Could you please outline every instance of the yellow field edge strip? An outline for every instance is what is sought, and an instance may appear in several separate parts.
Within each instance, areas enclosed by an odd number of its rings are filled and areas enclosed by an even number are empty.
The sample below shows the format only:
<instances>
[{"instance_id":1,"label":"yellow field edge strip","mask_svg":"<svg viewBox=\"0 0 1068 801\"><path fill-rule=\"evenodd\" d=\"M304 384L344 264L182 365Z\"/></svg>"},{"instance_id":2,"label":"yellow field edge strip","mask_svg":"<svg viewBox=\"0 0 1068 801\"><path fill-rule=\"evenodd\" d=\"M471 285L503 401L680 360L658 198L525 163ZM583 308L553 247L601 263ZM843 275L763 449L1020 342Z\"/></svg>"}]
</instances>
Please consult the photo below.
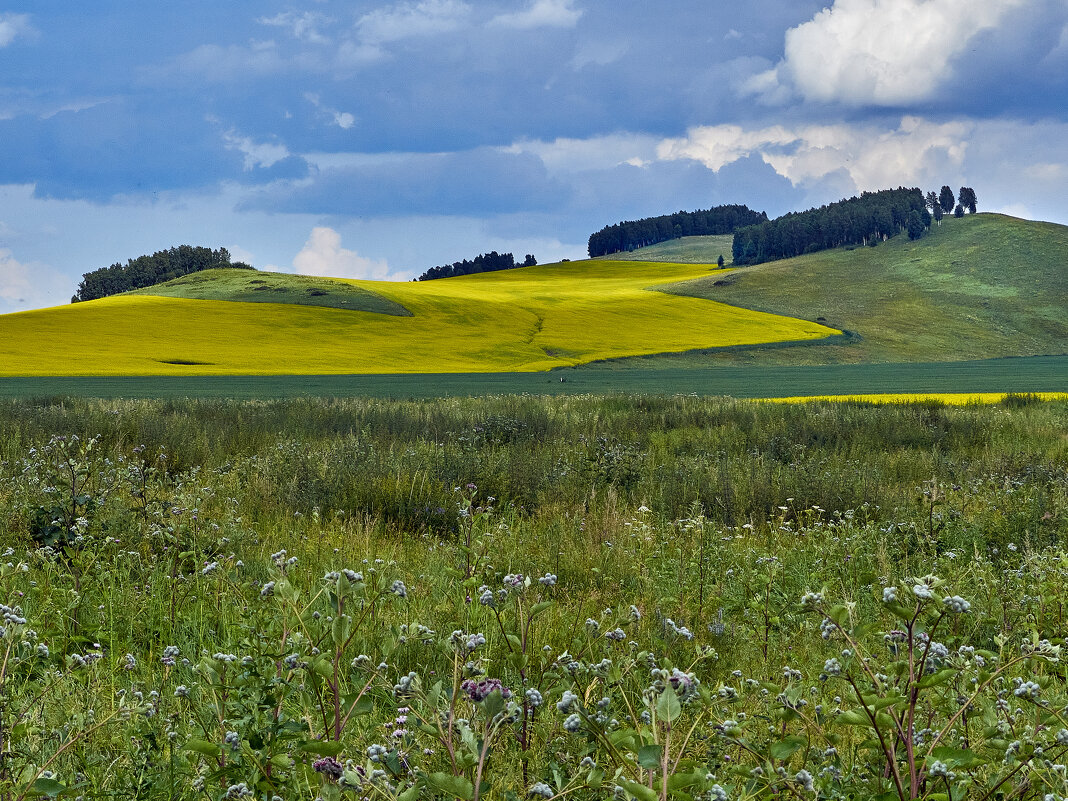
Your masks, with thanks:
<instances>
[{"instance_id":1,"label":"yellow field edge strip","mask_svg":"<svg viewBox=\"0 0 1068 801\"><path fill-rule=\"evenodd\" d=\"M880 404L907 403L920 403L928 401L935 401L950 405L989 404L1001 403L1008 395L1021 395L1037 398L1044 401L1059 400L1068 400L1068 392L1027 392L1021 393L999 392L997 393L936 393L864 394L805 396L797 396L778 398L765 398L759 400L775 403L799 403L819 401L842 402L864 402Z\"/></svg>"}]
</instances>

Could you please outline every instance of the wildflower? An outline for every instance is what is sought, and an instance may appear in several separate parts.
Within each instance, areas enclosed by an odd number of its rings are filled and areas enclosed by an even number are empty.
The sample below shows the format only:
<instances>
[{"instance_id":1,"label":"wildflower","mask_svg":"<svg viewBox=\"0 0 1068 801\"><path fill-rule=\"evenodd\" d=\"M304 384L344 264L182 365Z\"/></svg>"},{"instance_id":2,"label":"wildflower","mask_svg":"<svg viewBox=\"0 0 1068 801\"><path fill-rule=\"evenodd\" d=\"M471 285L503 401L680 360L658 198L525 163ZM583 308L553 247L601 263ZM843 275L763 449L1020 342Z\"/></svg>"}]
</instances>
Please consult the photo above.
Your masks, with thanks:
<instances>
[{"instance_id":1,"label":"wildflower","mask_svg":"<svg viewBox=\"0 0 1068 801\"><path fill-rule=\"evenodd\" d=\"M951 781L954 777L954 774L944 762L938 761L937 760L928 766L928 775L933 778L944 778Z\"/></svg>"},{"instance_id":2,"label":"wildflower","mask_svg":"<svg viewBox=\"0 0 1068 801\"><path fill-rule=\"evenodd\" d=\"M343 767L337 760L332 757L326 757L316 760L313 764L313 770L318 773L322 774L327 778L335 782L340 779L343 774Z\"/></svg>"},{"instance_id":3,"label":"wildflower","mask_svg":"<svg viewBox=\"0 0 1068 801\"><path fill-rule=\"evenodd\" d=\"M1034 682L1026 681L1014 690L1014 696L1027 699L1038 702L1041 694L1041 686Z\"/></svg>"},{"instance_id":4,"label":"wildflower","mask_svg":"<svg viewBox=\"0 0 1068 801\"><path fill-rule=\"evenodd\" d=\"M176 659L179 654L179 647L171 645L165 647L161 659L162 664L169 667L176 665Z\"/></svg>"},{"instance_id":5,"label":"wildflower","mask_svg":"<svg viewBox=\"0 0 1068 801\"><path fill-rule=\"evenodd\" d=\"M543 585L549 587L555 586L558 579L557 575L547 572L545 575L538 579L538 582Z\"/></svg>"},{"instance_id":6,"label":"wildflower","mask_svg":"<svg viewBox=\"0 0 1068 801\"><path fill-rule=\"evenodd\" d=\"M541 706L543 703L543 698L540 692L534 688L530 688L526 690L524 697L529 707L534 708Z\"/></svg>"},{"instance_id":7,"label":"wildflower","mask_svg":"<svg viewBox=\"0 0 1068 801\"><path fill-rule=\"evenodd\" d=\"M576 713L573 713L566 718L563 724L563 728L570 733L574 733L580 730L582 726L582 719L580 715Z\"/></svg>"},{"instance_id":8,"label":"wildflower","mask_svg":"<svg viewBox=\"0 0 1068 801\"><path fill-rule=\"evenodd\" d=\"M713 801L727 801L728 795L725 789L718 784L714 784L709 790L709 798Z\"/></svg>"},{"instance_id":9,"label":"wildflower","mask_svg":"<svg viewBox=\"0 0 1068 801\"><path fill-rule=\"evenodd\" d=\"M173 693L175 697L185 698L189 698L189 689L184 685L178 685Z\"/></svg>"},{"instance_id":10,"label":"wildflower","mask_svg":"<svg viewBox=\"0 0 1068 801\"><path fill-rule=\"evenodd\" d=\"M943 605L947 611L958 614L967 613L970 609L970 603L959 596L948 596L943 599Z\"/></svg>"},{"instance_id":11,"label":"wildflower","mask_svg":"<svg viewBox=\"0 0 1068 801\"><path fill-rule=\"evenodd\" d=\"M483 701L494 692L500 692L503 698L507 699L511 697L511 691L506 687L502 683L499 679L493 678L484 678L477 682L469 679L464 681L461 685L461 689L473 702L478 703Z\"/></svg>"},{"instance_id":12,"label":"wildflower","mask_svg":"<svg viewBox=\"0 0 1068 801\"><path fill-rule=\"evenodd\" d=\"M836 658L831 658L826 661L823 669L823 673L832 677L841 675L842 671L842 666Z\"/></svg>"},{"instance_id":13,"label":"wildflower","mask_svg":"<svg viewBox=\"0 0 1068 801\"><path fill-rule=\"evenodd\" d=\"M565 690L560 700L557 704L557 708L559 712L566 714L570 712L574 706L579 700L578 696L570 690Z\"/></svg>"},{"instance_id":14,"label":"wildflower","mask_svg":"<svg viewBox=\"0 0 1068 801\"><path fill-rule=\"evenodd\" d=\"M814 792L814 783L813 778L807 770L802 769L794 776L794 781L801 785L807 792Z\"/></svg>"},{"instance_id":15,"label":"wildflower","mask_svg":"<svg viewBox=\"0 0 1068 801\"><path fill-rule=\"evenodd\" d=\"M934 595L932 589L925 583L918 583L913 586L912 591L916 598L921 601L927 601L933 599Z\"/></svg>"},{"instance_id":16,"label":"wildflower","mask_svg":"<svg viewBox=\"0 0 1068 801\"><path fill-rule=\"evenodd\" d=\"M624 631L618 627L605 633L604 637L609 640L614 641L620 641L624 640L626 636Z\"/></svg>"},{"instance_id":17,"label":"wildflower","mask_svg":"<svg viewBox=\"0 0 1068 801\"><path fill-rule=\"evenodd\" d=\"M240 799L249 797L254 795L254 792L247 787L246 783L243 782L228 786L223 798L230 799Z\"/></svg>"},{"instance_id":18,"label":"wildflower","mask_svg":"<svg viewBox=\"0 0 1068 801\"><path fill-rule=\"evenodd\" d=\"M898 599L897 594L897 587L891 586L883 588L883 603L889 604L897 602Z\"/></svg>"},{"instance_id":19,"label":"wildflower","mask_svg":"<svg viewBox=\"0 0 1068 801\"><path fill-rule=\"evenodd\" d=\"M274 595L275 585L275 581L267 581L263 586L260 591L260 597L264 599Z\"/></svg>"},{"instance_id":20,"label":"wildflower","mask_svg":"<svg viewBox=\"0 0 1068 801\"><path fill-rule=\"evenodd\" d=\"M135 657L131 653L127 653L124 658L124 664L123 666L125 670L130 671L136 669L136 661Z\"/></svg>"},{"instance_id":21,"label":"wildflower","mask_svg":"<svg viewBox=\"0 0 1068 801\"><path fill-rule=\"evenodd\" d=\"M531 786L528 792L528 795L533 796L538 796L544 798L552 798L555 794L550 786L542 782L538 782Z\"/></svg>"},{"instance_id":22,"label":"wildflower","mask_svg":"<svg viewBox=\"0 0 1068 801\"><path fill-rule=\"evenodd\" d=\"M398 579L393 582L391 586L391 592L401 598L406 599L408 595L407 589L404 583Z\"/></svg>"},{"instance_id":23,"label":"wildflower","mask_svg":"<svg viewBox=\"0 0 1068 801\"><path fill-rule=\"evenodd\" d=\"M374 744L369 747L368 748L366 753L369 760L376 763L380 762L388 755L389 751L385 746Z\"/></svg>"},{"instance_id":24,"label":"wildflower","mask_svg":"<svg viewBox=\"0 0 1068 801\"><path fill-rule=\"evenodd\" d=\"M402 697L409 695L411 691L412 684L418 676L417 672L412 671L405 676L401 676L397 684L393 688L395 696Z\"/></svg>"},{"instance_id":25,"label":"wildflower","mask_svg":"<svg viewBox=\"0 0 1068 801\"><path fill-rule=\"evenodd\" d=\"M821 593L806 592L802 597L800 603L803 610L811 610L816 608L825 602L825 596Z\"/></svg>"}]
</instances>

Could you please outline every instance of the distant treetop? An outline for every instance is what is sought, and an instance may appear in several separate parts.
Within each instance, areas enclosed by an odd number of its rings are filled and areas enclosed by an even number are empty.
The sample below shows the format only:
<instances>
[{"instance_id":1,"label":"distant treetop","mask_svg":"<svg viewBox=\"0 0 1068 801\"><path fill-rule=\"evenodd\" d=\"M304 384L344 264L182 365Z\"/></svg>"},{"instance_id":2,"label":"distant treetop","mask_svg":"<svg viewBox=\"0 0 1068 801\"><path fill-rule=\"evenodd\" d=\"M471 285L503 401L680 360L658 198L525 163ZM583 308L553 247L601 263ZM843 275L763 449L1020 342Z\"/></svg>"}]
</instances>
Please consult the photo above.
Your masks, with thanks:
<instances>
[{"instance_id":1,"label":"distant treetop","mask_svg":"<svg viewBox=\"0 0 1068 801\"><path fill-rule=\"evenodd\" d=\"M671 214L631 221L624 221L607 227L589 237L588 253L591 258L612 253L632 251L638 248L681 237L701 235L723 235L733 233L736 228L766 222L768 218L765 212L756 212L743 205L724 205L705 210L687 212L681 211Z\"/></svg>"},{"instance_id":2,"label":"distant treetop","mask_svg":"<svg viewBox=\"0 0 1068 801\"><path fill-rule=\"evenodd\" d=\"M734 233L733 257L735 265L750 265L848 245L874 245L905 231L911 239L920 238L930 227L932 220L924 193L919 188L865 192L861 195L807 211L787 214L772 221L740 229Z\"/></svg>"},{"instance_id":3,"label":"distant treetop","mask_svg":"<svg viewBox=\"0 0 1068 801\"><path fill-rule=\"evenodd\" d=\"M481 254L471 261L466 259L449 265L443 265L430 268L418 277L417 281L422 281L453 277L472 274L505 270L523 267L535 266L538 262L532 254L527 254L522 263L517 262L512 253L501 254L495 251L485 254Z\"/></svg>"},{"instance_id":4,"label":"distant treetop","mask_svg":"<svg viewBox=\"0 0 1068 801\"><path fill-rule=\"evenodd\" d=\"M159 284L191 273L209 269L222 268L254 269L251 265L241 262L232 262L229 252L224 248L214 249L182 245L128 260L126 264L116 263L84 274L76 294L72 298L72 302L87 301Z\"/></svg>"}]
</instances>

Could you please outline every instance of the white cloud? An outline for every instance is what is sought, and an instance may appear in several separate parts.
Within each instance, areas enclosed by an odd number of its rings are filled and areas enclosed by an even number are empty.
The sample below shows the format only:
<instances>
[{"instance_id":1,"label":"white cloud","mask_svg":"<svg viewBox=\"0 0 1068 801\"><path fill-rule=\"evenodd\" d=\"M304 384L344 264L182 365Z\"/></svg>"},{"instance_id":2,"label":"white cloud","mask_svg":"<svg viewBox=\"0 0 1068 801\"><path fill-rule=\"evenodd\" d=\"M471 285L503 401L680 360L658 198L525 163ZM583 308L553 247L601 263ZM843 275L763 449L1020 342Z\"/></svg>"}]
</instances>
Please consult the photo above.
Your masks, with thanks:
<instances>
[{"instance_id":1,"label":"white cloud","mask_svg":"<svg viewBox=\"0 0 1068 801\"><path fill-rule=\"evenodd\" d=\"M288 157L290 153L286 147L279 143L256 143L249 137L241 136L232 130L223 135L227 149L240 151L244 156L244 171L249 172L256 168L268 168Z\"/></svg>"},{"instance_id":2,"label":"white cloud","mask_svg":"<svg viewBox=\"0 0 1068 801\"><path fill-rule=\"evenodd\" d=\"M848 105L897 106L930 98L949 75L953 58L966 51L973 36L1004 23L1012 10L1026 5L1027 0L835 0L834 5L786 33L783 60L773 70L754 77L746 88L772 102L782 101L782 89L793 87L808 101L839 102Z\"/></svg>"},{"instance_id":3,"label":"white cloud","mask_svg":"<svg viewBox=\"0 0 1068 801\"><path fill-rule=\"evenodd\" d=\"M552 141L530 140L521 140L503 149L507 153L531 153L539 158L551 175L556 175L608 169L624 164L643 164L657 157L657 147L660 140L652 136L627 133L619 133L583 139L559 138Z\"/></svg>"},{"instance_id":4,"label":"white cloud","mask_svg":"<svg viewBox=\"0 0 1068 801\"><path fill-rule=\"evenodd\" d=\"M48 266L37 262L22 263L17 260L9 249L0 248L0 311L14 311L38 307L56 302L56 298L62 295L66 281Z\"/></svg>"},{"instance_id":5,"label":"white cloud","mask_svg":"<svg viewBox=\"0 0 1068 801\"><path fill-rule=\"evenodd\" d=\"M462 0L420 0L420 2L405 2L377 9L362 16L357 22L357 28L361 41L370 45L395 41L411 37L436 35L457 30L466 23L471 13L471 6Z\"/></svg>"},{"instance_id":6,"label":"white cloud","mask_svg":"<svg viewBox=\"0 0 1068 801\"><path fill-rule=\"evenodd\" d=\"M328 227L314 227L302 250L294 257L293 266L297 274L357 279L384 280L398 280L398 277L391 274L388 264L385 260L377 261L361 256L354 251L341 247L341 234Z\"/></svg>"},{"instance_id":7,"label":"white cloud","mask_svg":"<svg viewBox=\"0 0 1068 801\"><path fill-rule=\"evenodd\" d=\"M351 129L355 123L355 117L351 113L345 112L334 112L334 122L341 128L345 130Z\"/></svg>"},{"instance_id":8,"label":"white cloud","mask_svg":"<svg viewBox=\"0 0 1068 801\"><path fill-rule=\"evenodd\" d=\"M842 124L789 127L779 126L748 130L736 125L711 126L692 129L685 138L663 140L658 149L658 158L665 160L692 159L715 171L732 162L751 156L758 156L796 186L810 184L840 171L847 173L858 191L881 189L920 181L943 170L959 167L963 162L974 123L962 121L935 123L916 117L904 117L896 131L874 126Z\"/></svg>"},{"instance_id":9,"label":"white cloud","mask_svg":"<svg viewBox=\"0 0 1068 801\"><path fill-rule=\"evenodd\" d=\"M330 42L329 38L319 32L319 26L327 22L326 18L316 12L307 12L300 14L293 12L283 12L271 17L265 17L258 20L263 25L278 27L289 30L296 39L314 44L324 44Z\"/></svg>"},{"instance_id":10,"label":"white cloud","mask_svg":"<svg viewBox=\"0 0 1068 801\"><path fill-rule=\"evenodd\" d=\"M491 19L488 25L492 27L502 27L518 29L530 29L540 27L574 27L584 12L573 8L573 0L534 0L533 4L526 10L518 12L502 14Z\"/></svg>"},{"instance_id":11,"label":"white cloud","mask_svg":"<svg viewBox=\"0 0 1068 801\"><path fill-rule=\"evenodd\" d=\"M0 47L5 47L12 43L17 37L33 34L33 29L30 23L30 17L26 14L2 13L0 16Z\"/></svg>"}]
</instances>

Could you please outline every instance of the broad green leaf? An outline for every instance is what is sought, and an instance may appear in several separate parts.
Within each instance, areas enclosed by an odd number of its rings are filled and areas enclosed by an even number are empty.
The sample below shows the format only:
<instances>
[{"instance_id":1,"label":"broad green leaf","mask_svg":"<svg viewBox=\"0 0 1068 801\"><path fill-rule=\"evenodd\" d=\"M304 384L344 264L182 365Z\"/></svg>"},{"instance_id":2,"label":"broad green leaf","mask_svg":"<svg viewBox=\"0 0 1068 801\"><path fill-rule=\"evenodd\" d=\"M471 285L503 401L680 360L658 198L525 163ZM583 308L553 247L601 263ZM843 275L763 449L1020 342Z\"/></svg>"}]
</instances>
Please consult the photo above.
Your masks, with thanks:
<instances>
[{"instance_id":1,"label":"broad green leaf","mask_svg":"<svg viewBox=\"0 0 1068 801\"><path fill-rule=\"evenodd\" d=\"M926 688L941 685L947 683L960 674L956 668L948 668L936 672L936 673L925 676L916 681L916 686L920 688Z\"/></svg>"},{"instance_id":2,"label":"broad green leaf","mask_svg":"<svg viewBox=\"0 0 1068 801\"><path fill-rule=\"evenodd\" d=\"M474 795L474 786L468 779L441 772L435 772L426 777L427 783L434 789L441 793L467 801L471 801Z\"/></svg>"},{"instance_id":3,"label":"broad green leaf","mask_svg":"<svg viewBox=\"0 0 1068 801\"><path fill-rule=\"evenodd\" d=\"M663 752L662 746L658 744L650 744L640 747L637 754L637 762L641 767L650 770L660 768Z\"/></svg>"},{"instance_id":4,"label":"broad green leaf","mask_svg":"<svg viewBox=\"0 0 1068 801\"><path fill-rule=\"evenodd\" d=\"M786 760L798 750L806 744L807 740L803 737L797 735L793 735L782 740L771 744L769 748L769 753L771 757L777 760Z\"/></svg>"},{"instance_id":5,"label":"broad green leaf","mask_svg":"<svg viewBox=\"0 0 1068 801\"><path fill-rule=\"evenodd\" d=\"M536 604L531 608L529 615L530 619L532 619L553 605L553 601L547 600L548 601L543 601Z\"/></svg>"},{"instance_id":6,"label":"broad green leaf","mask_svg":"<svg viewBox=\"0 0 1068 801\"><path fill-rule=\"evenodd\" d=\"M640 801L658 801L658 794L653 790L641 784L625 778L620 778L618 782L626 791Z\"/></svg>"},{"instance_id":7,"label":"broad green leaf","mask_svg":"<svg viewBox=\"0 0 1068 801\"><path fill-rule=\"evenodd\" d=\"M208 741L197 739L190 739L183 745L184 750L191 751L212 757L216 757L221 753L221 749L219 745Z\"/></svg>"},{"instance_id":8,"label":"broad green leaf","mask_svg":"<svg viewBox=\"0 0 1068 801\"><path fill-rule=\"evenodd\" d=\"M28 794L35 796L45 796L54 798L66 790L65 786L54 779L41 777L35 780Z\"/></svg>"},{"instance_id":9,"label":"broad green leaf","mask_svg":"<svg viewBox=\"0 0 1068 801\"><path fill-rule=\"evenodd\" d=\"M668 722L674 722L681 714L681 705L674 689L670 683L667 683L656 705L656 712L659 718Z\"/></svg>"},{"instance_id":10,"label":"broad green leaf","mask_svg":"<svg viewBox=\"0 0 1068 801\"><path fill-rule=\"evenodd\" d=\"M299 750L325 757L334 757L341 753L342 749L341 743L333 741L313 740L300 745Z\"/></svg>"}]
</instances>

